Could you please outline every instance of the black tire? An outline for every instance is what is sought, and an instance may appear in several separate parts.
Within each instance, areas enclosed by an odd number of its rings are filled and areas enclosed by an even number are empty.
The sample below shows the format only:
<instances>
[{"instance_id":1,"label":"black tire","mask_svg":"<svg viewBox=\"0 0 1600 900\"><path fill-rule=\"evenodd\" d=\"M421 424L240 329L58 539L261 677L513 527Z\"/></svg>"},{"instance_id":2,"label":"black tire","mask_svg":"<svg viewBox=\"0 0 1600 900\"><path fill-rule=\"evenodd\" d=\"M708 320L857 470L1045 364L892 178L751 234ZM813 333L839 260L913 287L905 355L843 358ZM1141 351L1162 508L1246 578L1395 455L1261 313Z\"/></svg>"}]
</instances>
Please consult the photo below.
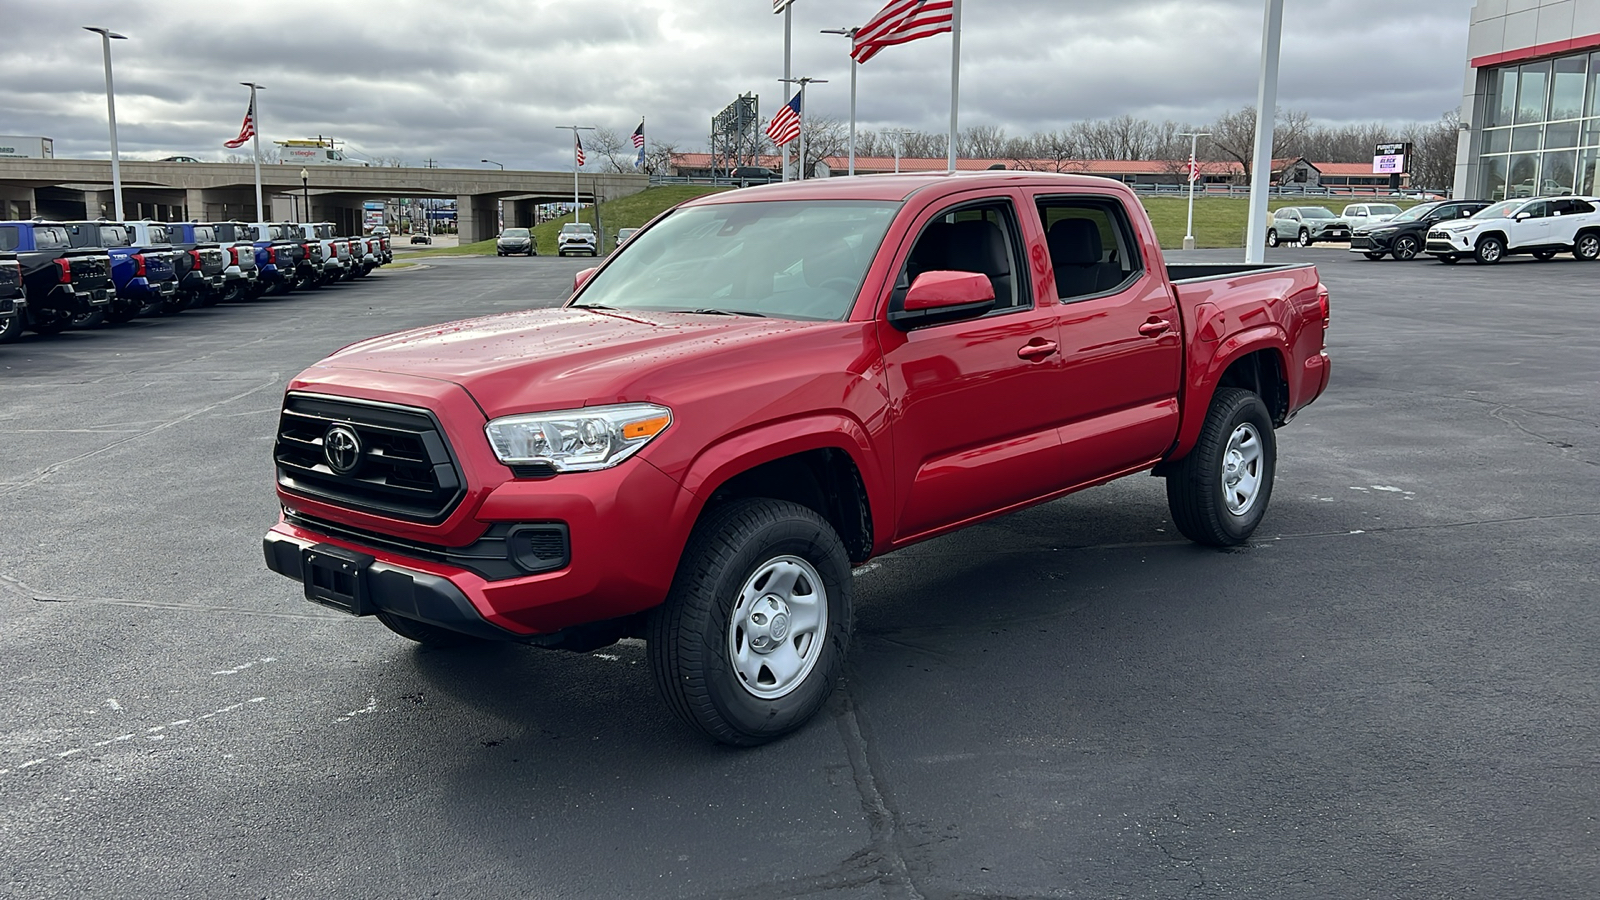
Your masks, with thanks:
<instances>
[{"instance_id":1,"label":"black tire","mask_svg":"<svg viewBox=\"0 0 1600 900\"><path fill-rule=\"evenodd\" d=\"M394 633L427 647L442 648L477 645L489 642L483 639L390 613L380 611L375 614L377 619Z\"/></svg>"},{"instance_id":2,"label":"black tire","mask_svg":"<svg viewBox=\"0 0 1600 900\"><path fill-rule=\"evenodd\" d=\"M1540 262L1544 262L1552 260L1556 255L1556 251L1550 250L1541 250L1539 251L1534 251L1531 255Z\"/></svg>"},{"instance_id":3,"label":"black tire","mask_svg":"<svg viewBox=\"0 0 1600 900\"><path fill-rule=\"evenodd\" d=\"M0 344L12 343L20 338L24 330L23 314L19 311L3 320L0 320Z\"/></svg>"},{"instance_id":4,"label":"black tire","mask_svg":"<svg viewBox=\"0 0 1600 900\"><path fill-rule=\"evenodd\" d=\"M1298 245L1301 247L1309 247L1313 246L1314 242L1311 237L1309 230L1305 229L1301 229L1298 236Z\"/></svg>"},{"instance_id":5,"label":"black tire","mask_svg":"<svg viewBox=\"0 0 1600 900\"><path fill-rule=\"evenodd\" d=\"M1270 248L1277 248L1280 244L1279 238L1275 229L1268 228L1266 239L1266 245Z\"/></svg>"},{"instance_id":6,"label":"black tire","mask_svg":"<svg viewBox=\"0 0 1600 900\"><path fill-rule=\"evenodd\" d=\"M1402 235L1395 240L1392 249L1393 257L1399 261L1411 261L1417 257L1422 248L1421 242L1414 235Z\"/></svg>"},{"instance_id":7,"label":"black tire","mask_svg":"<svg viewBox=\"0 0 1600 900\"><path fill-rule=\"evenodd\" d=\"M1600 232L1591 231L1580 234L1576 237L1573 250L1573 257L1581 261L1594 261L1600 258Z\"/></svg>"},{"instance_id":8,"label":"black tire","mask_svg":"<svg viewBox=\"0 0 1600 900\"><path fill-rule=\"evenodd\" d=\"M106 322L105 307L99 307L89 312L73 317L71 327L78 329L87 330L100 327Z\"/></svg>"},{"instance_id":9,"label":"black tire","mask_svg":"<svg viewBox=\"0 0 1600 900\"><path fill-rule=\"evenodd\" d=\"M1489 235L1480 239L1475 247L1474 257L1477 263L1487 265L1498 264L1504 257L1506 248L1505 243L1500 237Z\"/></svg>"},{"instance_id":10,"label":"black tire","mask_svg":"<svg viewBox=\"0 0 1600 900\"><path fill-rule=\"evenodd\" d=\"M1380 261L1387 255L1383 252L1365 252L1364 255L1366 259L1373 261Z\"/></svg>"},{"instance_id":11,"label":"black tire","mask_svg":"<svg viewBox=\"0 0 1600 900\"><path fill-rule=\"evenodd\" d=\"M1440 256L1436 256L1439 262L1448 265L1454 265L1460 261L1456 256L1450 255L1442 255Z\"/></svg>"},{"instance_id":12,"label":"black tire","mask_svg":"<svg viewBox=\"0 0 1600 900\"><path fill-rule=\"evenodd\" d=\"M668 598L650 617L648 642L652 673L666 704L679 718L718 742L739 746L757 746L799 728L823 706L842 674L851 630L851 568L847 553L833 528L815 512L796 503L766 499L735 500L708 512L697 525L682 558ZM803 575L795 590L825 593L818 607L826 612L819 631L806 636L787 632L774 636L778 642L803 641L806 649L792 648L812 661L783 693L766 700L752 692L732 661L736 633L753 654L761 639L733 629L735 609L743 609L753 622L757 614L738 604L750 581L768 566L781 565L785 556L812 566L822 584L811 584Z\"/></svg>"},{"instance_id":13,"label":"black tire","mask_svg":"<svg viewBox=\"0 0 1600 900\"><path fill-rule=\"evenodd\" d=\"M141 313L143 307L132 305L119 305L114 303L104 309L104 321L108 324L124 324L131 321Z\"/></svg>"},{"instance_id":14,"label":"black tire","mask_svg":"<svg viewBox=\"0 0 1600 900\"><path fill-rule=\"evenodd\" d=\"M1275 432L1266 406L1254 392L1236 388L1220 388L1215 392L1196 447L1167 474L1166 485L1169 509L1181 534L1198 543L1218 547L1236 546L1247 541L1262 520L1270 500L1275 470ZM1253 433L1257 455L1252 469L1258 481L1249 503L1237 512L1230 508L1226 472L1237 460L1230 459L1230 447L1237 435ZM1240 466L1248 475L1253 466Z\"/></svg>"},{"instance_id":15,"label":"black tire","mask_svg":"<svg viewBox=\"0 0 1600 900\"><path fill-rule=\"evenodd\" d=\"M44 336L51 336L59 334L67 329L71 324L71 319L59 314L53 314L46 318L37 319L27 328L35 333Z\"/></svg>"}]
</instances>

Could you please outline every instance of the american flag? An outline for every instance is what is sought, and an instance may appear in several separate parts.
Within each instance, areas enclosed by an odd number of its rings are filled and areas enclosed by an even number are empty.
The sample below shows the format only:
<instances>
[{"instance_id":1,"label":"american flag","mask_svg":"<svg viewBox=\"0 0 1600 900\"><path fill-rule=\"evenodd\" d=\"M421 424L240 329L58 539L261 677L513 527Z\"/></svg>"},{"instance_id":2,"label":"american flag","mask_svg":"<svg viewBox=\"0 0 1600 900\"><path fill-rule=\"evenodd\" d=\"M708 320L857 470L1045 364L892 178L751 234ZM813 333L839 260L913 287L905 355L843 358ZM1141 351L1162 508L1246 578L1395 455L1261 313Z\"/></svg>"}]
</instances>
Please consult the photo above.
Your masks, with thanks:
<instances>
[{"instance_id":1,"label":"american flag","mask_svg":"<svg viewBox=\"0 0 1600 900\"><path fill-rule=\"evenodd\" d=\"M645 145L644 122L642 119L632 136L632 143L635 148L642 149Z\"/></svg>"},{"instance_id":2,"label":"american flag","mask_svg":"<svg viewBox=\"0 0 1600 900\"><path fill-rule=\"evenodd\" d=\"M245 116L238 137L230 141L225 141L224 146L231 149L235 149L240 147L256 135L255 124L255 103L253 95Z\"/></svg>"},{"instance_id":3,"label":"american flag","mask_svg":"<svg viewBox=\"0 0 1600 900\"><path fill-rule=\"evenodd\" d=\"M1186 169L1189 181L1193 182L1197 181L1200 175L1200 168L1197 160L1194 154L1191 154Z\"/></svg>"},{"instance_id":4,"label":"american flag","mask_svg":"<svg viewBox=\"0 0 1600 900\"><path fill-rule=\"evenodd\" d=\"M869 22L859 29L855 35L852 56L857 63L865 63L885 47L952 31L953 0L890 0Z\"/></svg>"},{"instance_id":5,"label":"american flag","mask_svg":"<svg viewBox=\"0 0 1600 900\"><path fill-rule=\"evenodd\" d=\"M801 94L797 92L794 96L768 123L766 132L776 145L781 147L797 139L801 132Z\"/></svg>"},{"instance_id":6,"label":"american flag","mask_svg":"<svg viewBox=\"0 0 1600 900\"><path fill-rule=\"evenodd\" d=\"M585 155L581 143L581 138L575 131L575 165L582 168L585 164Z\"/></svg>"}]
</instances>

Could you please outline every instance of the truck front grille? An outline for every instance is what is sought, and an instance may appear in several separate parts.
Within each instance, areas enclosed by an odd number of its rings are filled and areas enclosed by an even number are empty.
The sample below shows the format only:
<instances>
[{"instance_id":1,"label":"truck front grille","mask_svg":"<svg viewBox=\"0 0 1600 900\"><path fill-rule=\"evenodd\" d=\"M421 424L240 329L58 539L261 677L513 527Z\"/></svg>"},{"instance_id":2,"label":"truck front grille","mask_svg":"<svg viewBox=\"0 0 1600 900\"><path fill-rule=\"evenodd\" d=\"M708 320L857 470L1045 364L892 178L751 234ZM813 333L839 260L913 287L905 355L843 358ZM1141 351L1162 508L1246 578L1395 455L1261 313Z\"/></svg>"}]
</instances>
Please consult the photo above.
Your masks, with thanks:
<instances>
[{"instance_id":1,"label":"truck front grille","mask_svg":"<svg viewBox=\"0 0 1600 900\"><path fill-rule=\"evenodd\" d=\"M286 491L354 510L428 524L437 524L449 516L464 494L459 471L438 422L428 411L416 408L291 392L284 401L274 452L278 482Z\"/></svg>"}]
</instances>

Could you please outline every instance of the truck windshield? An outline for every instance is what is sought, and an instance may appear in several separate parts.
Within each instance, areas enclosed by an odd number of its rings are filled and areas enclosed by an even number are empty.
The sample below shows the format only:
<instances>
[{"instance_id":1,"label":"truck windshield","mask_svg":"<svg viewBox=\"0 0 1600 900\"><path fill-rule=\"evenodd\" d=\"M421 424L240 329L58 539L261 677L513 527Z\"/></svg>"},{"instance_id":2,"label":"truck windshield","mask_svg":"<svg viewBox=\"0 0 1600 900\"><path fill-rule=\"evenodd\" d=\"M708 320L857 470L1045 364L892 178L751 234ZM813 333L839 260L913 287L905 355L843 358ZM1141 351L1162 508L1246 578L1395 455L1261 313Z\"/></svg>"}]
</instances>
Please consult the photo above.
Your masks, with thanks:
<instances>
[{"instance_id":1,"label":"truck windshield","mask_svg":"<svg viewBox=\"0 0 1600 900\"><path fill-rule=\"evenodd\" d=\"M614 259L587 284L573 306L758 315L807 320L838 320L848 315L866 271L901 203L870 201L769 201L719 204L682 209L630 240Z\"/></svg>"}]
</instances>

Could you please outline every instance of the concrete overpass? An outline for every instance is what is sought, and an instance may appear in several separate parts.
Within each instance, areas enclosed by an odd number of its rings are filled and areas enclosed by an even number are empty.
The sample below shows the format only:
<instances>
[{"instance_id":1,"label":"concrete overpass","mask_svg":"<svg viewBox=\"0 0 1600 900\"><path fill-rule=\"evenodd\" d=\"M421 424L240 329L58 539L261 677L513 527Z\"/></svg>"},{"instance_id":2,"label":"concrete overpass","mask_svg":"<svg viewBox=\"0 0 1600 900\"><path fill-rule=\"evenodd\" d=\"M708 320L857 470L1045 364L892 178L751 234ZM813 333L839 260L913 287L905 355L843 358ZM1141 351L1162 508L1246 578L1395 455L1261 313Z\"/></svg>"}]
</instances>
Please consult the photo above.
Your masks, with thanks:
<instances>
[{"instance_id":1,"label":"concrete overpass","mask_svg":"<svg viewBox=\"0 0 1600 900\"><path fill-rule=\"evenodd\" d=\"M506 225L532 226L535 206L573 199L572 172L546 172L396 167L306 166L309 176L310 221L333 221L349 234L359 231L364 201L395 198L453 198L457 204L457 226L463 243L495 236L498 202L506 201ZM121 161L125 215L132 219L149 218L171 221L254 219L254 167L248 163L182 163ZM52 218L90 218L115 216L109 160L35 159L0 159L0 219L18 219L41 215ZM636 193L649 186L646 175L580 173L579 196L582 201L608 200ZM269 219L289 218L271 213L273 197L282 211L302 192L299 164L262 164L261 172Z\"/></svg>"}]
</instances>

